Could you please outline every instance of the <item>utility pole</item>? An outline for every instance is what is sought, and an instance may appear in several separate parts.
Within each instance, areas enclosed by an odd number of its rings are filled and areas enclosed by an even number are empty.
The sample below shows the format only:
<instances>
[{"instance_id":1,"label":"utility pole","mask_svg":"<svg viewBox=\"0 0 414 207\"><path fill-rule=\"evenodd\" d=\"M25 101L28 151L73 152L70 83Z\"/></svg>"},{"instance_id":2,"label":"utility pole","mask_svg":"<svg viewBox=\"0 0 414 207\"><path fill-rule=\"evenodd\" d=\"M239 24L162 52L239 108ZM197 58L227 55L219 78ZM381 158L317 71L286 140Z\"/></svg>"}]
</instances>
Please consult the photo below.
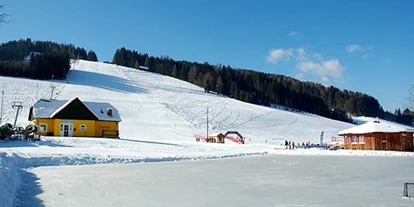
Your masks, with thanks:
<instances>
[{"instance_id":1,"label":"utility pole","mask_svg":"<svg viewBox=\"0 0 414 207\"><path fill-rule=\"evenodd\" d=\"M207 140L209 136L208 130L209 126L208 125L209 122L208 117L209 109L207 105L207 138L206 136Z\"/></svg>"},{"instance_id":2,"label":"utility pole","mask_svg":"<svg viewBox=\"0 0 414 207\"><path fill-rule=\"evenodd\" d=\"M54 88L55 90L56 86L52 86L54 85L50 86L52 90L51 91L51 95L50 100L52 100L53 96Z\"/></svg>"},{"instance_id":3,"label":"utility pole","mask_svg":"<svg viewBox=\"0 0 414 207\"><path fill-rule=\"evenodd\" d=\"M12 108L15 108L16 106L17 110L16 115L13 127L14 128L16 127L17 119L20 111L23 107L22 102L13 101L12 104Z\"/></svg>"},{"instance_id":4,"label":"utility pole","mask_svg":"<svg viewBox=\"0 0 414 207\"><path fill-rule=\"evenodd\" d=\"M0 117L1 115L0 120L0 125L2 123L3 111L3 104L4 90L2 90L1 105L1 112L0 112L1 114Z\"/></svg>"}]
</instances>

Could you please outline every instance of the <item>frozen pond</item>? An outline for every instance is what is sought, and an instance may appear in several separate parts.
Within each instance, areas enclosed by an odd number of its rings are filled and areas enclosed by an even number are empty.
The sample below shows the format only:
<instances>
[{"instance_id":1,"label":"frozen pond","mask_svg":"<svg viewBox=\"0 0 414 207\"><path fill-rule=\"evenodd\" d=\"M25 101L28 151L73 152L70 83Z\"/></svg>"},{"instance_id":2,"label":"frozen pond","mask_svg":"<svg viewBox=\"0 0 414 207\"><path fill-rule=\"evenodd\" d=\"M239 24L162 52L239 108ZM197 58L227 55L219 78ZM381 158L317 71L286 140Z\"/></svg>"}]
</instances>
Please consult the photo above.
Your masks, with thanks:
<instances>
[{"instance_id":1,"label":"frozen pond","mask_svg":"<svg viewBox=\"0 0 414 207\"><path fill-rule=\"evenodd\" d=\"M209 206L249 207L254 206L396 206L414 206L414 199L402 199L403 182L414 181L414 159L410 157L370 157L348 156L288 156L269 155L261 156L234 158L214 160L125 164L77 166L43 167L32 169L25 177L27 183L26 194L21 197L22 201L21 206L133 206L178 206L182 207Z\"/></svg>"}]
</instances>

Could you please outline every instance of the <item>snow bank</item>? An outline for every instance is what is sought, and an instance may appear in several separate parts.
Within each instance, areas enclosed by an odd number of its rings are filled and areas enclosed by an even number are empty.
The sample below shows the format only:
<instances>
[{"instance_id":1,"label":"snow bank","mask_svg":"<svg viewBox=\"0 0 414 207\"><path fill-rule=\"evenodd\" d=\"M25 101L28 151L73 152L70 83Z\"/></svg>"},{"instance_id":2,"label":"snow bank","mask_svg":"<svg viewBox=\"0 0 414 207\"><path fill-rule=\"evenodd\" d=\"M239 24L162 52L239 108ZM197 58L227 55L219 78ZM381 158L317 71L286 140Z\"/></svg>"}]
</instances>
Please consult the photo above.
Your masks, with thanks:
<instances>
[{"instance_id":1,"label":"snow bank","mask_svg":"<svg viewBox=\"0 0 414 207\"><path fill-rule=\"evenodd\" d=\"M16 196L18 193L22 183L19 174L18 175L19 170L13 162L14 159L12 159L4 153L0 153L0 207L9 207L14 205Z\"/></svg>"},{"instance_id":2,"label":"snow bank","mask_svg":"<svg viewBox=\"0 0 414 207\"><path fill-rule=\"evenodd\" d=\"M414 152L398 151L384 151L362 150L331 150L309 149L300 149L292 150L278 149L268 154L289 155L295 155L316 156L384 156L403 157L407 156L414 157Z\"/></svg>"}]
</instances>

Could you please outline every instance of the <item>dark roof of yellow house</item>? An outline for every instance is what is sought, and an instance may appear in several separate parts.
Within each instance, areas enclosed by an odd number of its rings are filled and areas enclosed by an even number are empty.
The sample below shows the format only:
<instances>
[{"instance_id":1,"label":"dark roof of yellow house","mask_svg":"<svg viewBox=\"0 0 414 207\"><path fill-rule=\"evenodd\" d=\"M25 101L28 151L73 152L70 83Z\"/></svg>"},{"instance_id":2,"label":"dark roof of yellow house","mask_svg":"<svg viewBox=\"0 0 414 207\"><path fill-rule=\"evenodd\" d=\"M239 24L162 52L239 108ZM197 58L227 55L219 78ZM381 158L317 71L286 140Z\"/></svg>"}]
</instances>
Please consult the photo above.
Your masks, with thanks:
<instances>
[{"instance_id":1,"label":"dark roof of yellow house","mask_svg":"<svg viewBox=\"0 0 414 207\"><path fill-rule=\"evenodd\" d=\"M63 119L86 120L91 120L114 121L121 121L119 113L115 107L108 103L102 102L83 102L77 97L70 100L40 100L34 104L30 111L29 120L32 120L36 118L50 118Z\"/></svg>"}]
</instances>

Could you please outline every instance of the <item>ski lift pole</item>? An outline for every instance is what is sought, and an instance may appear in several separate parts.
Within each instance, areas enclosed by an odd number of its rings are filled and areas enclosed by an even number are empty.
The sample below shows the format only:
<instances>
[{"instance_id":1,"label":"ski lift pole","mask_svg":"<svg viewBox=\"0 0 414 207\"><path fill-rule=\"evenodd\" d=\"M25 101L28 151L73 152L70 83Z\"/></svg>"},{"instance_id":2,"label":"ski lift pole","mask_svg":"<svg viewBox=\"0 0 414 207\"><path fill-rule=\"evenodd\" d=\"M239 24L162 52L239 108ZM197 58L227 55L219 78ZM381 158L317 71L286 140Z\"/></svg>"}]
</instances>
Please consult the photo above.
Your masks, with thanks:
<instances>
[{"instance_id":1,"label":"ski lift pole","mask_svg":"<svg viewBox=\"0 0 414 207\"><path fill-rule=\"evenodd\" d=\"M4 90L2 90L1 105L1 110L0 115L1 113L0 118L0 125L2 123L3 113L3 102L4 94Z\"/></svg>"},{"instance_id":2,"label":"ski lift pole","mask_svg":"<svg viewBox=\"0 0 414 207\"><path fill-rule=\"evenodd\" d=\"M13 127L14 128L16 127L17 119L21 108L23 108L22 102L13 102L12 104L12 108L16 107L17 109L16 115Z\"/></svg>"}]
</instances>

